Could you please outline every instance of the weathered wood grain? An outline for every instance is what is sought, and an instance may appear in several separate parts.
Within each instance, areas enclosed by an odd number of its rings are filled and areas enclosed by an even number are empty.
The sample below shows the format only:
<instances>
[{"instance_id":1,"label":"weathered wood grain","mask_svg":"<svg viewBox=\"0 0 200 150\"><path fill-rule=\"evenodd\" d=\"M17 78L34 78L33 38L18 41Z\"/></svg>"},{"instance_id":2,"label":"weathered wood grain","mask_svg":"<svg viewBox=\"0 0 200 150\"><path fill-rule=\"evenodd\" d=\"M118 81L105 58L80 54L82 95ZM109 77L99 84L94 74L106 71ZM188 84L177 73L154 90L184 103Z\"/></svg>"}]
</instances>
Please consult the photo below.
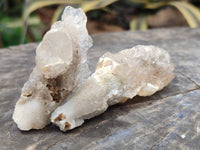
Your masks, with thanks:
<instances>
[{"instance_id":1,"label":"weathered wood grain","mask_svg":"<svg viewBox=\"0 0 200 150\"><path fill-rule=\"evenodd\" d=\"M27 79L35 63L34 59L36 44L32 44L22 45L5 49L0 49L0 149L5 150L9 149L18 150L25 149L29 150L34 149L73 149L71 150L81 149L85 150L92 149L168 149L193 149L200 150L200 56L200 29L177 28L173 29L164 29L133 32L123 32L99 34L93 35L94 45L89 51L88 56L88 61L91 69L93 72L99 56L108 51L114 52L140 44L152 44L166 49L170 54L175 65L175 79L163 90L150 97L136 97L126 103L110 107L104 114L89 120L84 123L84 125L71 131L64 133L60 132L58 128L50 124L45 128L41 130L32 130L27 132L19 131L12 119L12 115L15 104L20 95L21 89L24 83Z\"/></svg>"}]
</instances>

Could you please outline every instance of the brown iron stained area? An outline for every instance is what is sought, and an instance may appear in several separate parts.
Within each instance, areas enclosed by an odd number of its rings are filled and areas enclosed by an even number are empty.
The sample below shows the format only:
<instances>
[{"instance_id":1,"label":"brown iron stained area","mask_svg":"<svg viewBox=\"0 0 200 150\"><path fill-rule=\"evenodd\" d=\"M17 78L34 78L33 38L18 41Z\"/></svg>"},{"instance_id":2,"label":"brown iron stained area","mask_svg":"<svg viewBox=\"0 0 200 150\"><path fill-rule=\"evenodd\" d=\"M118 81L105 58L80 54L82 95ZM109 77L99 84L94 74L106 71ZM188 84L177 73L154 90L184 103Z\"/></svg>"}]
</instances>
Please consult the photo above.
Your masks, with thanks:
<instances>
[{"instance_id":1,"label":"brown iron stained area","mask_svg":"<svg viewBox=\"0 0 200 150\"><path fill-rule=\"evenodd\" d=\"M59 103L61 100L61 92L65 89L60 89L62 81L62 77L60 76L59 76L56 78L48 79L47 81L47 85L46 85L47 87L50 91L51 97L52 95L53 101L55 101L57 103Z\"/></svg>"}]
</instances>

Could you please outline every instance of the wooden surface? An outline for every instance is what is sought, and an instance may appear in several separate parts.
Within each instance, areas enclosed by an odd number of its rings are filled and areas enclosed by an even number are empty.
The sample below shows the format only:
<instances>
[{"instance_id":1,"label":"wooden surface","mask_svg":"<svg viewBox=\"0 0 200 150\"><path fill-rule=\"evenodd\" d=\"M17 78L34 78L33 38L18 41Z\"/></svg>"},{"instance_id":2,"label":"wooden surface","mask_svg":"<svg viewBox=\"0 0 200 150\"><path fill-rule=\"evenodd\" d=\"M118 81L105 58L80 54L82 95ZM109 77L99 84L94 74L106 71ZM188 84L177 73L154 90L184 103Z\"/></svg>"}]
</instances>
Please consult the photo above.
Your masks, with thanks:
<instances>
[{"instance_id":1,"label":"wooden surface","mask_svg":"<svg viewBox=\"0 0 200 150\"><path fill-rule=\"evenodd\" d=\"M88 61L93 72L99 56L108 51L114 52L140 44L148 45L150 44L158 46L167 50L170 54L175 67L175 79L163 90L150 97L136 97L124 104L116 105L111 107L103 114L87 121L80 127L65 133L61 132L57 127L51 124L41 130L32 130L28 132L19 131L12 119L12 115L15 104L20 95L21 89L28 77L34 65L34 59L36 44L32 44L22 45L5 49L0 49L0 149L3 150L20 150L24 149L28 150L35 149L41 150L65 149L73 150L104 149L111 150L120 149L170 149L168 150L177 149L183 150L184 149L200 150L200 29L177 28L173 29L166 29L152 30L141 32L128 32L110 33L93 35L94 45L89 51Z\"/></svg>"}]
</instances>

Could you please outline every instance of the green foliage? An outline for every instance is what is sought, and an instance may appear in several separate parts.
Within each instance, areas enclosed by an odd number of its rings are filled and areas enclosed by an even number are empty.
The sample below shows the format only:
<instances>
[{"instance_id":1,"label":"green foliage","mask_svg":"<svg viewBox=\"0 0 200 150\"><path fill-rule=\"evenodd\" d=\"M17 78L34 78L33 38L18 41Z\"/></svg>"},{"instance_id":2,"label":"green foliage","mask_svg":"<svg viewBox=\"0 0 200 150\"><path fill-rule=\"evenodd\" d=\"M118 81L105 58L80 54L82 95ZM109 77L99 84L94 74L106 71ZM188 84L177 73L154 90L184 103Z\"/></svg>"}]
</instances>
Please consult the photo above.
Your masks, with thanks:
<instances>
[{"instance_id":1,"label":"green foliage","mask_svg":"<svg viewBox=\"0 0 200 150\"><path fill-rule=\"evenodd\" d=\"M144 4L144 8L147 9L159 9L163 7L170 6L172 6L178 9L183 16L186 20L189 26L192 28L200 27L200 11L198 8L191 4L187 2L182 0L183 1L176 1L170 0L160 1L152 0L151 2L147 0L141 0L143 1L137 0L130 0L133 2L139 2ZM147 21L145 21L147 18L147 14L146 17L139 15L138 17L134 18L135 19L130 22L130 29L133 30L138 30L138 29L142 30L146 29L148 25L147 26ZM146 26L145 24L146 22Z\"/></svg>"},{"instance_id":2,"label":"green foliage","mask_svg":"<svg viewBox=\"0 0 200 150\"><path fill-rule=\"evenodd\" d=\"M81 8L86 12L87 12L91 10L98 9L108 6L108 5L113 3L119 0L94 0L92 1L93 0L89 1L84 0L86 1L83 0L81 4L80 5Z\"/></svg>"},{"instance_id":3,"label":"green foliage","mask_svg":"<svg viewBox=\"0 0 200 150\"><path fill-rule=\"evenodd\" d=\"M47 6L54 5L69 4L74 5L72 4L77 4L81 2L81 0L29 0L28 2L26 1L23 14L23 19L25 23L26 21L27 20L31 13L40 8Z\"/></svg>"},{"instance_id":4,"label":"green foliage","mask_svg":"<svg viewBox=\"0 0 200 150\"><path fill-rule=\"evenodd\" d=\"M32 27L40 24L41 28L41 22L39 20L38 16L32 15L31 14L40 8L48 6L56 5L58 6L53 15L51 22L52 23L58 20L63 10L66 5L71 5L75 7L80 7L86 12L93 10L107 12L116 15L121 16L120 12L117 11L122 9L122 13L125 10L127 5L128 5L138 11L135 13L133 19L129 23L129 30L144 30L148 28L147 17L154 14L159 10L166 7L173 7L177 9L183 16L191 28L200 27L200 9L190 3L189 4L189 0L0 0L0 35L2 46L5 47L9 45L18 44L22 41L24 41L22 37L24 37L26 43L32 39L37 40L41 40L41 32L37 35L38 28L31 29L30 24ZM29 38L25 38L24 36L27 30L27 25L28 23ZM21 14L22 7L24 7L22 15L22 18L15 19L17 15ZM97 12L96 16L100 15ZM25 4L21 3L25 1ZM11 18L8 16L14 16ZM30 31L33 32L30 35Z\"/></svg>"},{"instance_id":5,"label":"green foliage","mask_svg":"<svg viewBox=\"0 0 200 150\"><path fill-rule=\"evenodd\" d=\"M24 23L26 22L31 13L40 8L47 6L54 5L73 5L79 7L80 7L86 12L91 10L98 9L105 7L114 2L119 1L117 0L55 0L29 0L29 1L25 3L24 11L23 13L23 17ZM55 13L55 17L54 15L53 20L52 22L56 20L56 19L59 15L59 13L61 13L63 8L65 8L62 6L60 8L59 6L56 12Z\"/></svg>"},{"instance_id":6,"label":"green foliage","mask_svg":"<svg viewBox=\"0 0 200 150\"><path fill-rule=\"evenodd\" d=\"M123 2L129 1L137 6L140 6L141 14L140 14L131 21L130 22L130 30L136 30L140 29L143 30L148 28L147 20L146 20L148 15L142 13L146 10L158 10L164 7L171 6L172 6L178 9L182 14L184 16L190 27L199 27L200 25L200 11L198 8L191 4L186 1L182 0L177 1L171 0L124 0ZM109 5L118 1L120 0L66 0L56 0L58 1L52 0L29 0L29 1L26 5L23 15L24 20L27 20L28 16L34 11L37 9L42 7L51 5L56 4L60 5L67 4L75 5L82 8L85 12L96 9L100 9L104 8ZM52 22L56 21L62 11L62 9L65 7L61 6L60 6L55 13L54 18L53 16Z\"/></svg>"},{"instance_id":7,"label":"green foliage","mask_svg":"<svg viewBox=\"0 0 200 150\"><path fill-rule=\"evenodd\" d=\"M130 30L146 30L148 27L147 22L147 18L146 20L147 16L148 15L143 14L139 14L141 15L137 15L139 16L137 17L130 22Z\"/></svg>"},{"instance_id":8,"label":"green foliage","mask_svg":"<svg viewBox=\"0 0 200 150\"><path fill-rule=\"evenodd\" d=\"M24 0L0 0L0 40L0 45L3 47L7 47L11 45L16 45L20 43L20 40L22 36L22 30L23 32L21 25L22 21L19 21L19 18L16 17L21 16L23 4L19 4ZM27 40L26 38L25 43Z\"/></svg>"},{"instance_id":9,"label":"green foliage","mask_svg":"<svg viewBox=\"0 0 200 150\"><path fill-rule=\"evenodd\" d=\"M22 28L20 27L9 28L2 24L0 24L0 33L1 37L2 47L6 47L10 45L18 45L21 41L20 42L22 35ZM28 40L26 37L25 42L28 42Z\"/></svg>"},{"instance_id":10,"label":"green foliage","mask_svg":"<svg viewBox=\"0 0 200 150\"><path fill-rule=\"evenodd\" d=\"M170 2L169 5L171 5L178 9L182 14L185 18L191 28L195 28L200 26L200 10L198 8L187 2L181 1L183 2L178 2L179 1L175 2Z\"/></svg>"}]
</instances>

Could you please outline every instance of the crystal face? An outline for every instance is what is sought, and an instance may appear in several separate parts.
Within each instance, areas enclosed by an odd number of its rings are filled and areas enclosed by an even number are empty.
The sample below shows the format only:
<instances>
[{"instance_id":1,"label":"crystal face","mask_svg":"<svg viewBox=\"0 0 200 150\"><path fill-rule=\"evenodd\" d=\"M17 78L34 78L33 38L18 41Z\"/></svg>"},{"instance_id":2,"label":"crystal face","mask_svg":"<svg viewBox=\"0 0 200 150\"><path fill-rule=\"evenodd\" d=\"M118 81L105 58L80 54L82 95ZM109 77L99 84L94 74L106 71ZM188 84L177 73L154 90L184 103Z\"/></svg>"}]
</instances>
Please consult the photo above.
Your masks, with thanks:
<instances>
[{"instance_id":1,"label":"crystal face","mask_svg":"<svg viewBox=\"0 0 200 150\"><path fill-rule=\"evenodd\" d=\"M59 21L54 23L49 31L44 35L43 39L39 45L36 50L36 65L31 74L28 81L24 85L20 98L16 104L13 116L13 118L20 130L40 129L46 126L50 121L50 115L85 78L89 75L86 62L87 58L87 51L92 45L92 40L88 33L86 27L86 23L87 19L85 13L81 9L77 9L67 6L62 15L62 19Z\"/></svg>"},{"instance_id":2,"label":"crystal face","mask_svg":"<svg viewBox=\"0 0 200 150\"><path fill-rule=\"evenodd\" d=\"M174 67L170 62L170 57L168 53L164 50L160 48L153 46L147 46L139 45L130 49L126 49L114 54L108 52L103 55L99 60L96 70L85 82L72 96L65 104L59 107L52 113L51 117L51 121L55 124L59 126L62 131L69 130L81 125L85 119L89 119L102 113L111 105L124 102L128 99L133 97L137 95L142 96L149 96L162 89L174 78L173 71Z\"/></svg>"}]
</instances>

